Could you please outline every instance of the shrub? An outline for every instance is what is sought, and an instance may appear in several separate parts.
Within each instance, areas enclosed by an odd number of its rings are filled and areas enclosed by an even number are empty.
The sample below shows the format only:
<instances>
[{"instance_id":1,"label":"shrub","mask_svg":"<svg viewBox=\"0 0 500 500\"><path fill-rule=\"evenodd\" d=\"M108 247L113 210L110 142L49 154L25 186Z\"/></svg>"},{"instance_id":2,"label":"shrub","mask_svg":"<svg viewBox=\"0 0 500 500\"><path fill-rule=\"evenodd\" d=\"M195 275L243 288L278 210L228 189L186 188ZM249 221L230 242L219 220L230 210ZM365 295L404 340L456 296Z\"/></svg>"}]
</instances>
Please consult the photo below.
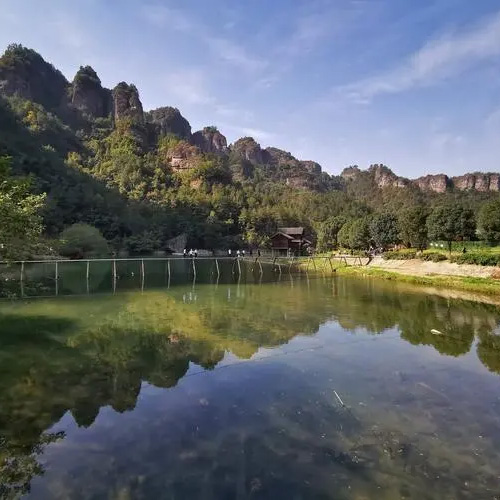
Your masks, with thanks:
<instances>
[{"instance_id":1,"label":"shrub","mask_svg":"<svg viewBox=\"0 0 500 500\"><path fill-rule=\"evenodd\" d=\"M428 252L424 252L419 258L424 261L439 262L446 260L447 260L447 258L443 253L430 251Z\"/></svg>"},{"instance_id":2,"label":"shrub","mask_svg":"<svg viewBox=\"0 0 500 500\"><path fill-rule=\"evenodd\" d=\"M78 258L99 257L108 255L109 249L108 244L98 229L89 225L81 223L76 223L64 230L60 236L60 246L59 251L61 255L73 258Z\"/></svg>"},{"instance_id":3,"label":"shrub","mask_svg":"<svg viewBox=\"0 0 500 500\"><path fill-rule=\"evenodd\" d=\"M483 252L471 252L452 257L452 261L461 264L473 264L485 266L496 266L500 265L500 254L491 253Z\"/></svg>"},{"instance_id":4,"label":"shrub","mask_svg":"<svg viewBox=\"0 0 500 500\"><path fill-rule=\"evenodd\" d=\"M413 259L417 258L417 251L413 249L404 249L402 250L385 252L382 257L386 260L404 260Z\"/></svg>"}]
</instances>

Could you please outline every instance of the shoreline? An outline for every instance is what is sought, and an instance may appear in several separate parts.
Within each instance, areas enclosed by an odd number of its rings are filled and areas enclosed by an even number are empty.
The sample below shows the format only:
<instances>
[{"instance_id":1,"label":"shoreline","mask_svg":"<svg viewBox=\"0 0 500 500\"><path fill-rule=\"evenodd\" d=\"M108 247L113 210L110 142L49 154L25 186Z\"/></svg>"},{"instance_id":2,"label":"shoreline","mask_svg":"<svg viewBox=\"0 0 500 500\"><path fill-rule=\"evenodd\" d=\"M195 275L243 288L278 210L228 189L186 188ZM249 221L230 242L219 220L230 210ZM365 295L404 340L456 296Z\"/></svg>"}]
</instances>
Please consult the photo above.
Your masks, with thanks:
<instances>
[{"instance_id":1,"label":"shoreline","mask_svg":"<svg viewBox=\"0 0 500 500\"><path fill-rule=\"evenodd\" d=\"M417 285L428 293L436 294L451 298L460 298L488 303L500 306L500 280L489 277L471 275L470 269L464 269L464 274L446 273L446 269L440 266L440 273L428 272L428 262L422 264L420 273L415 271L420 264L414 262L410 269L403 267L381 267L380 262L390 262L380 259L373 260L369 265L361 266L346 266L335 263L333 270L325 268L317 272L329 275L335 275L377 278L404 284ZM457 265L459 272L461 265Z\"/></svg>"}]
</instances>

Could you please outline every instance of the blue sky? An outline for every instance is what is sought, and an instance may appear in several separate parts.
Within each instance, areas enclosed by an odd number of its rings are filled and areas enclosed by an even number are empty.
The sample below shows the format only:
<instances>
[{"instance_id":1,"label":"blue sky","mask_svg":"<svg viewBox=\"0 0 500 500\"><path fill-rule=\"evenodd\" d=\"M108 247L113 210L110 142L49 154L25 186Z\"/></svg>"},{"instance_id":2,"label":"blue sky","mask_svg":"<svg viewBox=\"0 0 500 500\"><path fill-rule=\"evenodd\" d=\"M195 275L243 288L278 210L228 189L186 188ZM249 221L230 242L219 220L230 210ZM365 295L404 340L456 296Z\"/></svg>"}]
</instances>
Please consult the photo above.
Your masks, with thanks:
<instances>
[{"instance_id":1,"label":"blue sky","mask_svg":"<svg viewBox=\"0 0 500 500\"><path fill-rule=\"evenodd\" d=\"M346 165L385 163L401 176L414 177L428 173L444 172L454 176L468 171L500 171L500 2L496 0L157 0L3 0L0 12L0 50L14 41L35 49L71 79L80 65L91 64L106 87L112 87L121 80L137 84L145 110L168 104L179 108L195 130L206 125L216 125L231 143L240 136L252 135L264 146L273 145L292 152L297 158L317 160L329 173L339 173Z\"/></svg>"}]
</instances>

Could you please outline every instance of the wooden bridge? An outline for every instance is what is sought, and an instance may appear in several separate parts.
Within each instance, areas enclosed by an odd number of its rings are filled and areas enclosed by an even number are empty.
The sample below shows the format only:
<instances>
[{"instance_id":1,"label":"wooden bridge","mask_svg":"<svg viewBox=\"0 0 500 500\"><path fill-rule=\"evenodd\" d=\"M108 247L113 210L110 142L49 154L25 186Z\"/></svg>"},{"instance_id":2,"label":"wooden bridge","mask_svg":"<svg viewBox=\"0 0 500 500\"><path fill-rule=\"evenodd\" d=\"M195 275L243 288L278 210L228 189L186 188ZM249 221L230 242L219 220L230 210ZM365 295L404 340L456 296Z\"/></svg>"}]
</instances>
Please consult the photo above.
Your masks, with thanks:
<instances>
[{"instance_id":1,"label":"wooden bridge","mask_svg":"<svg viewBox=\"0 0 500 500\"><path fill-rule=\"evenodd\" d=\"M220 281L221 275L227 280L249 279L255 281L261 280L265 272L268 277L284 274L333 271L340 265L365 265L363 257L344 255L330 255L313 257L259 257L247 256L243 257L217 256L154 258L116 258L73 260L51 260L0 262L0 292L13 289L12 293L0 293L0 296L31 296L31 287L40 284L50 288L56 296L60 294L60 280L64 278L64 285L79 283L83 294L95 289L97 280L100 284L103 279L108 283L107 290L115 292L117 287L117 281L124 280L143 290L147 275L149 283L154 282L154 286L160 286L160 277L164 285L170 286L171 279L175 276L174 282L195 282L200 274L202 280Z\"/></svg>"}]
</instances>

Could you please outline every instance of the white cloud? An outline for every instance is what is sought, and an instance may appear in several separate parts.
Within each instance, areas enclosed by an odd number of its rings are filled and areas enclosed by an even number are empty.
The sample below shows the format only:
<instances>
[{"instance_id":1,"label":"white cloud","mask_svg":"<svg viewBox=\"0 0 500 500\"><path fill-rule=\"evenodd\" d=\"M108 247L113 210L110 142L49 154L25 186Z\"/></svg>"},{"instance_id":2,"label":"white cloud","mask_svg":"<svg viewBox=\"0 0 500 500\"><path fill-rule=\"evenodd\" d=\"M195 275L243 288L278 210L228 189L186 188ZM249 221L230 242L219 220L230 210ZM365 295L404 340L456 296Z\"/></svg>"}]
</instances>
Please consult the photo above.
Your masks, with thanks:
<instances>
[{"instance_id":1,"label":"white cloud","mask_svg":"<svg viewBox=\"0 0 500 500\"><path fill-rule=\"evenodd\" d=\"M429 42L400 65L384 73L341 87L336 87L335 92L346 96L357 103L366 103L378 95L399 93L418 87L431 86L457 75L479 62L491 59L500 55L500 11L470 30L452 34L448 34L437 39Z\"/></svg>"},{"instance_id":2,"label":"white cloud","mask_svg":"<svg viewBox=\"0 0 500 500\"><path fill-rule=\"evenodd\" d=\"M87 32L82 27L79 23L75 21L74 17L66 12L60 11L55 14L53 19L50 23L53 29L52 32L55 37L63 44L73 49L82 50L89 46L89 41L91 38Z\"/></svg>"},{"instance_id":3,"label":"white cloud","mask_svg":"<svg viewBox=\"0 0 500 500\"><path fill-rule=\"evenodd\" d=\"M204 40L208 45L215 56L220 59L234 66L251 73L258 72L264 69L267 65L266 61L251 55L242 47L227 39L209 36L205 36Z\"/></svg>"},{"instance_id":4,"label":"white cloud","mask_svg":"<svg viewBox=\"0 0 500 500\"><path fill-rule=\"evenodd\" d=\"M230 124L221 124L221 129L230 131L232 134L240 137L245 136L253 137L256 140L268 143L270 141L276 140L277 134L265 131L261 129Z\"/></svg>"},{"instance_id":5,"label":"white cloud","mask_svg":"<svg viewBox=\"0 0 500 500\"><path fill-rule=\"evenodd\" d=\"M238 119L246 122L250 122L255 119L255 112L226 104L222 104L218 103L215 107L215 111L217 114L226 118Z\"/></svg>"},{"instance_id":6,"label":"white cloud","mask_svg":"<svg viewBox=\"0 0 500 500\"><path fill-rule=\"evenodd\" d=\"M204 105L215 104L215 99L208 94L207 87L208 87L205 74L201 70L194 68L185 68L169 73L165 79L166 83L165 87L168 92L185 104L194 105Z\"/></svg>"},{"instance_id":7,"label":"white cloud","mask_svg":"<svg viewBox=\"0 0 500 500\"><path fill-rule=\"evenodd\" d=\"M185 33L196 39L209 49L216 58L230 65L251 73L257 72L263 70L267 65L266 61L258 57L251 55L244 47L229 39L213 35L207 30L205 26L195 21L188 17L181 11L157 4L148 4L142 8L142 15L145 20L156 27L169 28Z\"/></svg>"},{"instance_id":8,"label":"white cloud","mask_svg":"<svg viewBox=\"0 0 500 500\"><path fill-rule=\"evenodd\" d=\"M159 27L163 27L167 25L177 31L186 32L191 32L195 30L195 26L193 22L179 10L158 4L147 4L142 7L141 12L144 19L151 24Z\"/></svg>"}]
</instances>

